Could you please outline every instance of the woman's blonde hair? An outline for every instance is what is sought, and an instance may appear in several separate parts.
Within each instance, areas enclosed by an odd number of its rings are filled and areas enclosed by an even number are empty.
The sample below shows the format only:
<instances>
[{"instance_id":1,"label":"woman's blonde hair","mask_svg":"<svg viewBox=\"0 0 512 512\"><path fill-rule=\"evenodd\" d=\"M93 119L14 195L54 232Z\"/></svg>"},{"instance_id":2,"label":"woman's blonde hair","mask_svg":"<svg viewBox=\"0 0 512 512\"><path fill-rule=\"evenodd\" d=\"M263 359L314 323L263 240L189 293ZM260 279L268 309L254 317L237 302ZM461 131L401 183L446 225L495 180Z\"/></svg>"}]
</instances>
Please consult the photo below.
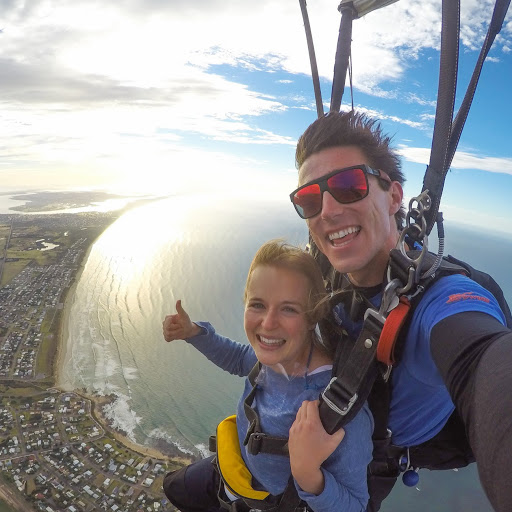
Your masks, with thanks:
<instances>
[{"instance_id":1,"label":"woman's blonde hair","mask_svg":"<svg viewBox=\"0 0 512 512\"><path fill-rule=\"evenodd\" d=\"M244 292L244 303L247 303L247 295L253 271L260 266L267 266L283 268L295 271L306 277L309 286L308 301L305 314L309 324L314 325L328 314L329 306L329 301L325 300L327 294L325 289L325 285L319 265L316 261L309 253L298 247L291 245L280 239L275 239L264 243L257 251L252 261L249 269ZM322 343L314 330L312 330L312 341L319 348L325 352L326 348Z\"/></svg>"}]
</instances>

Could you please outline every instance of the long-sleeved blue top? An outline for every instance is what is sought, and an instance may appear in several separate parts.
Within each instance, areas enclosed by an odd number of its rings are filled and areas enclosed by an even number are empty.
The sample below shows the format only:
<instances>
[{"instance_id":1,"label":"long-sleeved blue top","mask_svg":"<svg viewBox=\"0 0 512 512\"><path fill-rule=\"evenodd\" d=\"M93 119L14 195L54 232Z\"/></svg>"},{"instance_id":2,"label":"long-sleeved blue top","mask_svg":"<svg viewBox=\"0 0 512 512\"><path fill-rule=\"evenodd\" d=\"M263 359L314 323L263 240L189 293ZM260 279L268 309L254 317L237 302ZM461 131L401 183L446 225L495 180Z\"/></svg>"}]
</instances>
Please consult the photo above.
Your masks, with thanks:
<instances>
[{"instance_id":1,"label":"long-sleeved blue top","mask_svg":"<svg viewBox=\"0 0 512 512\"><path fill-rule=\"evenodd\" d=\"M345 437L337 448L321 466L326 486L320 495L315 495L305 492L295 483L299 495L314 512L365 512L368 499L367 480L367 466L372 458L372 443L373 419L366 405L345 428ZM331 375L331 367L324 367L302 377L283 375L264 365L258 377L258 387L253 405L259 414L262 431L273 436L288 437L290 428L303 401L316 399L329 382ZM289 457L267 454L250 455L242 442L249 426L242 403L253 387L246 378L244 391L237 408L237 427L242 456L249 470L261 488L276 496L283 492L291 474ZM215 364L229 373L240 376L247 376L257 360L251 346L238 343L219 335L209 323L198 322L203 333L186 340Z\"/></svg>"}]
</instances>

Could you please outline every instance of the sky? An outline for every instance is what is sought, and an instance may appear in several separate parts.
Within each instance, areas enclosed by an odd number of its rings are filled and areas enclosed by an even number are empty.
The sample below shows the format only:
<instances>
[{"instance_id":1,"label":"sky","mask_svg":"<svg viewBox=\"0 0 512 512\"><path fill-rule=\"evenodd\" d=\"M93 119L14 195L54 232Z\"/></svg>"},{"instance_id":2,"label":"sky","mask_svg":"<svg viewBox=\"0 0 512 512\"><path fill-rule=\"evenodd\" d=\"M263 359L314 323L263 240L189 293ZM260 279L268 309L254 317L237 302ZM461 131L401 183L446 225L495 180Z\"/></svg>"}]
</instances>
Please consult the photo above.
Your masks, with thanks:
<instances>
[{"instance_id":1,"label":"sky","mask_svg":"<svg viewBox=\"0 0 512 512\"><path fill-rule=\"evenodd\" d=\"M285 201L298 182L294 154L297 138L317 116L304 27L298 0L249 2L238 0L123 0L108 3L98 0L0 0L0 194L29 190L54 190L99 189L121 194L178 194L194 192L243 197L273 197ZM431 144L439 68L441 0L401 0L353 22L353 91L355 107L381 120L385 132L393 134L393 143L402 156L406 177L406 200L420 193ZM446 219L512 235L512 146L511 142L512 16L510 12L485 64L476 96L447 179L441 207ZM328 108L340 17L335 0L309 0L308 7L326 112ZM465 92L495 4L490 0L461 0L461 37L457 107ZM346 88L341 109L350 109L350 90Z\"/></svg>"}]
</instances>

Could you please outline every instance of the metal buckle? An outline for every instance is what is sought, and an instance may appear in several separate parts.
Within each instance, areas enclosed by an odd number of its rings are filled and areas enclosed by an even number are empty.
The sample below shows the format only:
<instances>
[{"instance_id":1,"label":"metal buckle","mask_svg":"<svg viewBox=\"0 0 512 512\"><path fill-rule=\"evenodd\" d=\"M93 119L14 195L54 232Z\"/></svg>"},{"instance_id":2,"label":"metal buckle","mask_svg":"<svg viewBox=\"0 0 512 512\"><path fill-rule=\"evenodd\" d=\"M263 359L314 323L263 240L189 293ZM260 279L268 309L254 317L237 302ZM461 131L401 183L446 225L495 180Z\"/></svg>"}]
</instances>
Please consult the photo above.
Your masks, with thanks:
<instances>
[{"instance_id":1,"label":"metal buckle","mask_svg":"<svg viewBox=\"0 0 512 512\"><path fill-rule=\"evenodd\" d=\"M332 410L341 416L345 416L350 410L354 404L357 400L358 394L356 393L349 399L346 406L341 410L336 404L326 397L326 393L330 390L333 383L337 381L337 377L333 377L327 386L324 390L321 395L324 401L328 406Z\"/></svg>"}]
</instances>

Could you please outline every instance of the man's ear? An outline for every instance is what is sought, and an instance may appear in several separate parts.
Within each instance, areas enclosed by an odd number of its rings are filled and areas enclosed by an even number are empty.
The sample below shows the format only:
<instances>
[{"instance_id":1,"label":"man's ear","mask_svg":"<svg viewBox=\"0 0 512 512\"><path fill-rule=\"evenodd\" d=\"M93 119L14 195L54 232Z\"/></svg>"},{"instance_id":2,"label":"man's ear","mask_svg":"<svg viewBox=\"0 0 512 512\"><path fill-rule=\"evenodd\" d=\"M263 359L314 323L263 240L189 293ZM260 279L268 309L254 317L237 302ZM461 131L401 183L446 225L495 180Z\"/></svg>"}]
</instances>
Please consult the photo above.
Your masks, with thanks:
<instances>
[{"instance_id":1,"label":"man's ear","mask_svg":"<svg viewBox=\"0 0 512 512\"><path fill-rule=\"evenodd\" d=\"M396 214L399 210L402 204L403 198L403 189L401 184L397 181L393 181L390 186L390 190L389 191L391 195L392 200L390 204L390 215Z\"/></svg>"}]
</instances>

